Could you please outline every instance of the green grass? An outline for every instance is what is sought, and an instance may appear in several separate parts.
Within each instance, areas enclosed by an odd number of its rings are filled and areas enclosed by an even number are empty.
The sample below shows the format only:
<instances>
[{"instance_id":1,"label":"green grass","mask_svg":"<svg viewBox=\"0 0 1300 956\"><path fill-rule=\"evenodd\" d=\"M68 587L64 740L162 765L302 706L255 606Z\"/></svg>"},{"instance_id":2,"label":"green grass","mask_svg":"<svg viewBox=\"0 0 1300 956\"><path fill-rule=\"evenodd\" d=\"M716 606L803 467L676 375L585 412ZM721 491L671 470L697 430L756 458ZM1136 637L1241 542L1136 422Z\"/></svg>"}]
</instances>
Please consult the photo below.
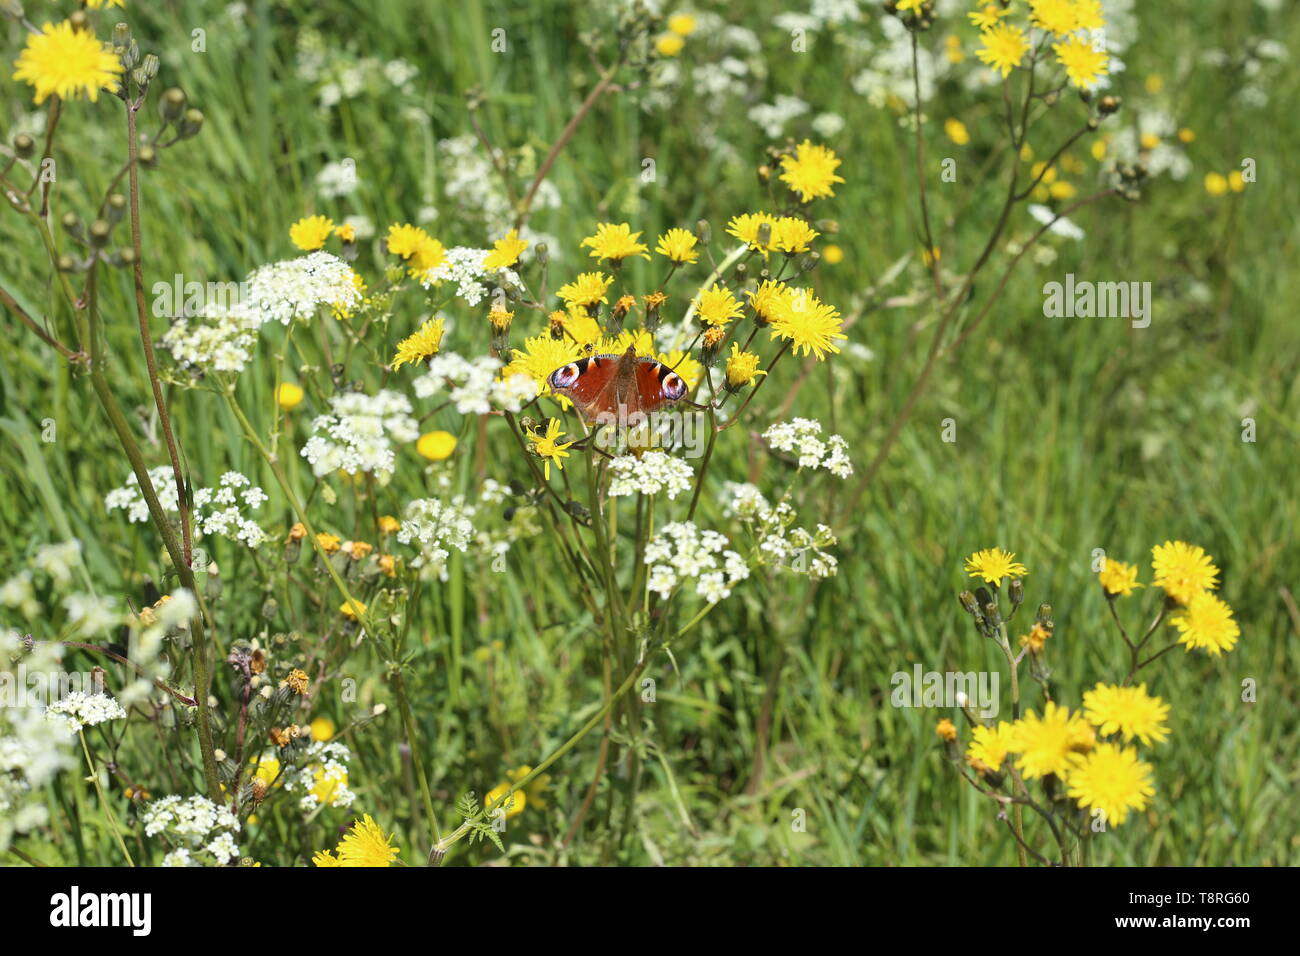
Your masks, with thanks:
<instances>
[{"instance_id":1,"label":"green grass","mask_svg":"<svg viewBox=\"0 0 1300 956\"><path fill-rule=\"evenodd\" d=\"M1300 72L1285 64L1267 75L1268 108L1243 111L1229 100L1239 84L1228 72L1196 65L1197 51L1270 36L1300 51L1300 18L1242 2L1181 2L1141 10L1141 38L1125 55L1120 122L1154 101L1196 132L1186 180L1155 179L1135 205L1111 199L1076 214L1084 242L1052 241L1060 257L1048 266L1026 259L977 333L940 366L870 491L837 527L841 570L805 604L805 582L783 577L773 589L741 586L667 659L652 663L659 702L644 709L663 760L647 760L637 831L620 860L636 863L1011 864L1016 848L991 808L947 767L933 730L940 713L889 706L894 671L998 668L997 648L978 639L954 596L967 585L961 558L980 547L1005 546L1028 565L1027 604L1052 603L1057 627L1050 649L1054 698L1074 706L1093 682L1123 677L1122 650L1090 568L1094 548L1149 569L1150 546L1172 538L1198 543L1216 557L1243 639L1229 656L1171 653L1142 678L1171 705L1172 739L1153 753L1157 794L1150 810L1096 843L1097 864L1293 865L1300 861L1297 802L1300 548L1293 472L1300 427L1296 180L1287 174L1300 134L1280 111L1300 94ZM436 140L469 132L463 92L481 86L485 132L525 170L535 167L594 80L579 34L597 24L584 5L462 3L453 15L416 2L283 4L252 0L245 36L222 19L223 4L197 1L130 10L133 29L208 119L204 131L145 175L146 283L181 274L225 280L289 253L287 225L309 211L408 222L428 200L443 211L430 230L450 246L488 241L441 193ZM592 715L601 698L601 639L545 536L518 543L505 576L457 558L447 586L426 588L411 627L414 653L406 674L441 828L463 790L487 791L513 766L535 764ZM920 370L939 316L919 304L927 282L915 263L873 298L864 292L921 242L910 134L892 111L873 108L844 81L871 59L825 34L798 55L771 21L782 5L761 1L717 7L761 36L769 73L754 102L788 92L848 119L833 145L846 181L820 215L838 220L845 261L813 273L821 296L857 318L849 335L876 355L818 365L795 393L799 365L781 367L754 432L781 402L847 436L859 473L875 453ZM164 578L157 534L104 512L103 497L128 471L89 386L15 321L6 321L0 364L0 536L6 576L42 543L78 537L100 593L135 597L143 577ZM753 168L766 160L764 136L735 101L719 113L712 147L713 106L689 88L670 111L643 111L632 95L609 96L580 128L549 176L563 201L530 223L565 242L551 282L583 265L576 242L599 220L629 221L648 236L706 218L719 238L727 218L765 202ZM944 265L957 274L977 256L999 208L1004 179L974 180L999 132L997 90L972 93L949 85L927 107L928 162L958 156L959 183L928 185ZM421 862L422 814L380 658L364 646L343 671L360 686L355 704L322 689L314 707L343 725L360 706L385 702L390 714L350 736L356 807L396 833L407 861ZM558 846L595 770L596 734L552 768L547 805L512 821L508 852L515 862L595 862L609 795L604 781L587 831L565 850ZM331 48L419 66L412 96L377 91L325 113L294 68L294 37L311 26ZM66 108L54 213L89 209L123 155L120 103ZM212 394L172 390L169 397L189 470L205 477L233 468L275 483ZM263 623L257 569L221 541L223 642L298 631L305 648L328 622L301 604ZM1041 286L1064 277L1153 282L1155 314L1148 330L1117 319L1045 319ZM92 791L67 775L50 792L73 820L22 844L34 857L63 863L120 863ZM125 272L115 271L103 293L114 388L139 432L156 437ZM34 237L9 210L0 220L0 280L36 315L46 313L53 289ZM461 435L453 488L471 492L480 477L529 477L497 420L483 461L473 424L444 411L433 421ZM286 862L332 843L346 811L328 811L306 828L286 809L253 826L255 858ZM753 480L768 492L785 486L788 468L752 452L748 426L722 433L713 480ZM762 787L747 793L767 675L784 647ZM351 156L363 185L345 200L320 201L310 183L321 164ZM1207 197L1203 174L1237 168L1242 157L1256 159L1260 180L1239 196ZM831 516L847 494L823 478L801 484L798 502L805 523ZM258 428L271 426L271 366L264 361L239 386ZM1037 155L1047 156L1082 114L1069 97L1032 134ZM432 492L408 451L387 506ZM372 342L381 357L414 324L419 298L414 296ZM4 81L5 141L30 107L25 87ZM233 683L218 664L219 735L230 734ZM345 531L359 518L345 499L336 514L313 502L313 520ZM948 115L964 118L975 142L952 147L939 128ZM628 285L649 289L661 274L660 262L628 264ZM150 736L135 734L117 759L149 766ZM1150 619L1151 594L1120 603L1131 629ZM981 305L1009 257L1000 250L974 290ZM451 862L497 860L494 848L457 846ZM700 512L705 527L723 521L711 489ZM378 247L365 242L358 267L375 276ZM194 762L175 771L194 793L202 782ZM189 52L189 30L206 28L207 52ZM490 32L505 28L511 52L491 53ZM376 386L381 373L358 362L349 374ZM1079 148L1082 191L1098 166ZM1021 209L1011 231L1023 239L1035 226ZM293 520L278 494L267 507L286 526ZM644 157L656 159L656 182L638 182ZM292 478L305 493L311 471L294 459ZM1240 702L1243 680L1258 682L1258 703ZM792 810L807 811L807 833L791 832ZM1241 441L1243 417L1257 421L1257 442ZM472 652L501 640L489 667ZM1164 76L1165 93L1144 92L1149 74ZM42 420L55 420L57 441L41 442ZM146 443L151 465L166 462L165 448ZM947 418L956 421L957 442L940 439ZM152 793L173 792L158 767Z\"/></svg>"}]
</instances>

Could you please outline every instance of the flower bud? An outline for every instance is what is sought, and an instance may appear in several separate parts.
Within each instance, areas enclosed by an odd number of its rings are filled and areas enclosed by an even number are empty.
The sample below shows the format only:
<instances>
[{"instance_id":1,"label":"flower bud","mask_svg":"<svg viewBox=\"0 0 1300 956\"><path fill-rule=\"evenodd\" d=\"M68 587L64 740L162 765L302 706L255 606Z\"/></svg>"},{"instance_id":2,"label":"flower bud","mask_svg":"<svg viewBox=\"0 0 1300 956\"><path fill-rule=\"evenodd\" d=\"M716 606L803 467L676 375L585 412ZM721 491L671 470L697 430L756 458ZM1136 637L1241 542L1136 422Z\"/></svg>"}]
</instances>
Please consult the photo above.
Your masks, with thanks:
<instances>
[{"instance_id":1,"label":"flower bud","mask_svg":"<svg viewBox=\"0 0 1300 956\"><path fill-rule=\"evenodd\" d=\"M35 143L32 137L24 133L21 133L14 137L13 144L14 153L19 158L24 159L29 158L34 154L35 148Z\"/></svg>"},{"instance_id":2,"label":"flower bud","mask_svg":"<svg viewBox=\"0 0 1300 956\"><path fill-rule=\"evenodd\" d=\"M127 200L121 193L112 193L108 198L106 206L106 215L109 223L114 225L122 220L127 208Z\"/></svg>"},{"instance_id":3,"label":"flower bud","mask_svg":"<svg viewBox=\"0 0 1300 956\"><path fill-rule=\"evenodd\" d=\"M543 265L547 264L549 257L549 246L545 243L537 243L533 248L533 256L535 260L539 265Z\"/></svg>"},{"instance_id":4,"label":"flower bud","mask_svg":"<svg viewBox=\"0 0 1300 956\"><path fill-rule=\"evenodd\" d=\"M180 139L186 139L198 134L204 123L204 115L199 109L191 108L186 110L178 124L177 132Z\"/></svg>"},{"instance_id":5,"label":"flower bud","mask_svg":"<svg viewBox=\"0 0 1300 956\"><path fill-rule=\"evenodd\" d=\"M165 91L160 98L159 107L160 113L164 121L168 123L176 121L184 112L187 100L186 94L180 88L172 87Z\"/></svg>"},{"instance_id":6,"label":"flower bud","mask_svg":"<svg viewBox=\"0 0 1300 956\"><path fill-rule=\"evenodd\" d=\"M139 148L137 155L137 159L140 166L146 169L153 169L157 167L158 163L158 154L156 148L150 145L144 145Z\"/></svg>"},{"instance_id":7,"label":"flower bud","mask_svg":"<svg viewBox=\"0 0 1300 956\"><path fill-rule=\"evenodd\" d=\"M711 239L711 227L708 221L704 219L699 219L696 224L694 233L700 243L707 245Z\"/></svg>"},{"instance_id":8,"label":"flower bud","mask_svg":"<svg viewBox=\"0 0 1300 956\"><path fill-rule=\"evenodd\" d=\"M92 223L89 229L88 239L91 246L96 249L103 248L107 243L111 234L112 226L105 220L100 219Z\"/></svg>"},{"instance_id":9,"label":"flower bud","mask_svg":"<svg viewBox=\"0 0 1300 956\"><path fill-rule=\"evenodd\" d=\"M60 220L61 225L66 232L75 237L80 237L83 232L83 225L75 213L70 211L63 214Z\"/></svg>"}]
</instances>

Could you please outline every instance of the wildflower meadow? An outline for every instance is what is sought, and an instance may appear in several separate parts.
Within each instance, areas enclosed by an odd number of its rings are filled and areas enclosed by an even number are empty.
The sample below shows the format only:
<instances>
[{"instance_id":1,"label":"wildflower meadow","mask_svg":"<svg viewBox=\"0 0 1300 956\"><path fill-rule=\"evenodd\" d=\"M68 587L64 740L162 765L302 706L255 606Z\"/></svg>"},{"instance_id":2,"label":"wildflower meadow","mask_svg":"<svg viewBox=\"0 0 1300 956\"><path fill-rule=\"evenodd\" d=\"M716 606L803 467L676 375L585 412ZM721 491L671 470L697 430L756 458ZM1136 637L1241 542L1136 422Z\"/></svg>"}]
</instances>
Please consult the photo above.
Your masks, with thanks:
<instances>
[{"instance_id":1,"label":"wildflower meadow","mask_svg":"<svg viewBox=\"0 0 1300 956\"><path fill-rule=\"evenodd\" d=\"M0 307L0 862L13 867L883 866L1284 866L1300 864L1300 567L1295 470L1300 429L1296 151L1300 15L1285 0L744 0L567 2L0 0Z\"/></svg>"}]
</instances>

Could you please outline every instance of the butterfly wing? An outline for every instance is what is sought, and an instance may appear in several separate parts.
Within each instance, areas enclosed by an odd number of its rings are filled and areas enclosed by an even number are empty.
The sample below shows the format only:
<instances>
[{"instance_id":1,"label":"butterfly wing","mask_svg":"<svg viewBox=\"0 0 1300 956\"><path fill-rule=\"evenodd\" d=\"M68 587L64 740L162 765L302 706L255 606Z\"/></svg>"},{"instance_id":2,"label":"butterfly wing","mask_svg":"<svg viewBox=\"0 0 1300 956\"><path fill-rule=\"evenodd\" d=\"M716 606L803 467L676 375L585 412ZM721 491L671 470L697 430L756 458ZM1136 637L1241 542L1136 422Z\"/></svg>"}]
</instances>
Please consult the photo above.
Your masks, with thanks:
<instances>
[{"instance_id":1,"label":"butterfly wing","mask_svg":"<svg viewBox=\"0 0 1300 956\"><path fill-rule=\"evenodd\" d=\"M609 399L619 357L614 355L596 355L580 359L556 370L548 378L548 383L553 391L570 399L583 417L589 421L594 420L601 412L607 410L603 406L612 403Z\"/></svg>"},{"instance_id":2,"label":"butterfly wing","mask_svg":"<svg viewBox=\"0 0 1300 956\"><path fill-rule=\"evenodd\" d=\"M688 388L684 380L664 364L649 358L639 358L630 347L624 355L603 354L581 359L556 370L547 378L552 390L569 398L587 421L619 417L621 407L623 416L652 412L685 396Z\"/></svg>"},{"instance_id":3,"label":"butterfly wing","mask_svg":"<svg viewBox=\"0 0 1300 956\"><path fill-rule=\"evenodd\" d=\"M640 358L638 362L636 372L636 390L639 401L639 412L650 413L686 397L688 389L686 382L673 370L661 362L647 358Z\"/></svg>"}]
</instances>

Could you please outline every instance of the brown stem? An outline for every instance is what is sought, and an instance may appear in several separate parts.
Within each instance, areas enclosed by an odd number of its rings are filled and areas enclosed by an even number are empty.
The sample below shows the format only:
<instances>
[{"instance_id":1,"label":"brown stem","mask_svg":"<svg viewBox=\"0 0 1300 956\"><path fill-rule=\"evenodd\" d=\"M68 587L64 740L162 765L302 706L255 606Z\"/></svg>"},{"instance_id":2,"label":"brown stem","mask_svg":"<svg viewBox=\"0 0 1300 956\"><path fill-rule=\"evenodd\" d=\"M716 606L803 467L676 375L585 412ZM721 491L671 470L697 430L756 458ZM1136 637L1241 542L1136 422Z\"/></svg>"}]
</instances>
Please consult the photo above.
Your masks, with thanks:
<instances>
[{"instance_id":1,"label":"brown stem","mask_svg":"<svg viewBox=\"0 0 1300 956\"><path fill-rule=\"evenodd\" d=\"M537 192L558 156L586 117L609 87L613 78L626 55L624 50L612 67L601 75L599 80L570 119L548 152L532 181L517 212L514 224L516 230L521 229L527 220L533 202Z\"/></svg>"},{"instance_id":2,"label":"brown stem","mask_svg":"<svg viewBox=\"0 0 1300 956\"><path fill-rule=\"evenodd\" d=\"M183 559L188 568L192 558L192 543L190 523L190 506L181 467L178 449L158 375L145 298L142 255L142 238L137 153L138 148L136 118L137 104L127 104L129 188L129 199L132 247L134 252L133 275L137 314L146 367L160 424L171 462L178 493L178 505L181 526Z\"/></svg>"}]
</instances>

